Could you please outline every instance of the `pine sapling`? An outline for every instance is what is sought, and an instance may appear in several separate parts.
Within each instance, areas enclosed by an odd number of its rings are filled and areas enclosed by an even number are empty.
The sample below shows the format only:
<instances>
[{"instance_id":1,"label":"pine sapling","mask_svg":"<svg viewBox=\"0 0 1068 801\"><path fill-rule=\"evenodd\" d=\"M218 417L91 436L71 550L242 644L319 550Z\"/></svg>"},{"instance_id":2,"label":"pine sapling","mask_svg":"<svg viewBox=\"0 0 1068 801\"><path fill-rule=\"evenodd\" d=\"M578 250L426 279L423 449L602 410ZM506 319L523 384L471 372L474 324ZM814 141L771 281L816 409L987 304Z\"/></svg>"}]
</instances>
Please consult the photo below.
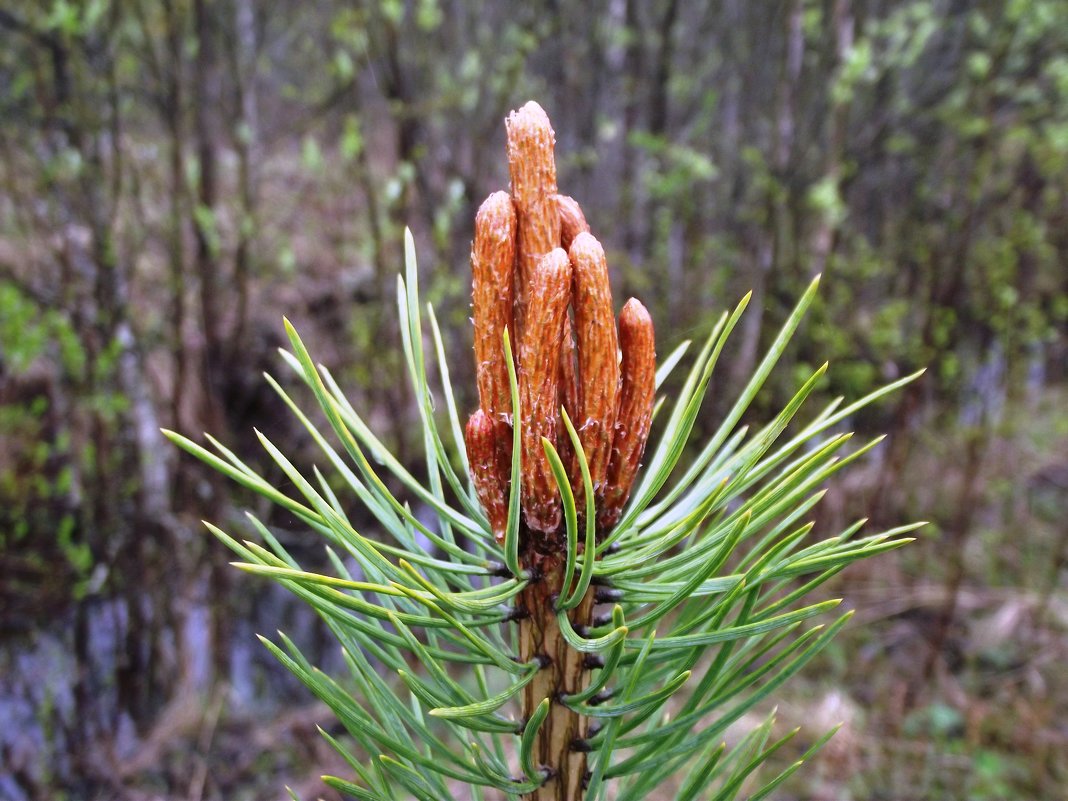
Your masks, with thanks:
<instances>
[{"instance_id":1,"label":"pine sapling","mask_svg":"<svg viewBox=\"0 0 1068 801\"><path fill-rule=\"evenodd\" d=\"M850 450L851 435L837 430L859 410L919 376L908 376L845 406L840 398L807 418L801 412L827 367L817 369L776 416L761 427L740 424L799 325L818 288L814 279L712 437L695 449L689 441L717 362L750 297L714 322L675 397L656 398L665 379L690 351L685 341L657 364L653 317L632 297L615 318L607 256L575 199L558 193L552 125L540 105L528 103L506 119L511 193L495 192L481 205L474 223L471 269L477 408L463 425L450 381L443 337L430 306L424 330L413 239L406 234L405 270L398 282L398 319L426 456L419 478L381 443L325 367L316 364L288 320L286 363L309 389L330 430L322 431L273 377L267 379L307 430L325 458L307 477L262 433L259 439L293 491L282 491L213 438L211 451L172 431L166 434L182 448L271 501L325 539L332 573L305 571L265 523L248 516L257 539L240 540L209 523L208 528L238 555L240 569L276 580L314 608L338 639L350 676L334 678L316 669L285 634L265 646L336 714L343 736L322 732L351 768L351 777L323 777L331 787L359 799L523 797L537 801L640 800L671 785L678 800L766 798L830 737L830 733L797 750L794 731L774 740L771 715L725 744L724 732L770 698L832 640L850 614L825 619L839 600L807 601L820 586L855 561L899 548L916 525L859 537L864 520L821 540L806 517L823 496L825 481L876 445L878 439ZM348 514L362 504L376 529L360 533ZM770 777L759 769L788 747L792 756ZM438 387L432 390L426 355L429 345L436 356ZM404 489L395 495L383 473Z\"/></svg>"}]
</instances>

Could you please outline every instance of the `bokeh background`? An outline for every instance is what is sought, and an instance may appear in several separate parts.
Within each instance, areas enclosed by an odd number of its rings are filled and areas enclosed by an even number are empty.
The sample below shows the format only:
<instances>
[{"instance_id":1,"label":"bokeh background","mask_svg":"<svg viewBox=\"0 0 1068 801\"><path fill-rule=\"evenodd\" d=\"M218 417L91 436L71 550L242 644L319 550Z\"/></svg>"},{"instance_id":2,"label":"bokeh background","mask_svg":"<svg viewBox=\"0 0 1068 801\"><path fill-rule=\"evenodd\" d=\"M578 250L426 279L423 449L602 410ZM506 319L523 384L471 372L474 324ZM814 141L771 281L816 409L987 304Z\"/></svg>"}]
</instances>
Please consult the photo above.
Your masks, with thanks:
<instances>
[{"instance_id":1,"label":"bokeh background","mask_svg":"<svg viewBox=\"0 0 1068 801\"><path fill-rule=\"evenodd\" d=\"M561 190L577 197L608 252L617 300L636 294L653 310L662 350L707 330L713 317L751 288L756 296L721 364L699 426L711 430L812 274L825 273L819 300L751 416L767 415L814 365L831 360L821 395L854 397L925 365L926 377L851 422L858 432L890 434L873 455L832 485L816 524L824 532L864 514L880 527L918 519L932 521L913 546L846 572L831 589L859 611L847 633L777 700L783 723L817 731L844 720L843 730L780 799L1062 799L1068 784L1068 48L1066 0L786 0L778 2L386 0L3 0L0 12L0 799L242 799L324 795L317 775L338 767L314 730L332 718L274 665L252 634L283 628L328 669L339 657L311 615L266 583L237 573L198 521L208 517L240 533L240 510L258 503L168 446L158 428L213 433L254 464L270 469L251 432L256 425L298 458L309 442L260 376L263 369L287 379L277 354L286 313L403 460L419 466L393 304L404 225L416 234L424 292L437 306L463 408L474 408L467 259L474 210L487 193L507 186L502 118L529 98L539 99L555 123ZM322 555L314 538L256 507L311 564Z\"/></svg>"}]
</instances>

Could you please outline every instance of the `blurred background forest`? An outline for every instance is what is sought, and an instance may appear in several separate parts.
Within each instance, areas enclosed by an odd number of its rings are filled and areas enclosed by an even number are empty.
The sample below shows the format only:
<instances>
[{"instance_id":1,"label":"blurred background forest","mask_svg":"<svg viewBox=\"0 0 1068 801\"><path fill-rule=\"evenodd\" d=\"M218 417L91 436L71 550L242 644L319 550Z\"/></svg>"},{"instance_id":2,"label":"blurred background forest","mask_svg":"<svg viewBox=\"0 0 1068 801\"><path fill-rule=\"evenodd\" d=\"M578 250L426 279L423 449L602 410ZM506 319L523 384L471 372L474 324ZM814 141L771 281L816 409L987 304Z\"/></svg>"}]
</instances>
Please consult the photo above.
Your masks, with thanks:
<instances>
[{"instance_id":1,"label":"blurred background forest","mask_svg":"<svg viewBox=\"0 0 1068 801\"><path fill-rule=\"evenodd\" d=\"M1058 799L1068 785L1068 1L1056 0L875 0L500 2L462 0L5 0L0 6L0 799L244 799L323 794L317 775L338 767L314 729L332 719L274 664L252 633L283 628L328 668L339 656L311 615L266 582L238 574L198 521L207 517L240 531L240 509L254 501L167 445L158 428L212 432L247 460L263 465L253 425L293 454L310 444L260 374L278 370L284 312L392 447L419 465L393 303L404 225L416 233L425 295L436 304L464 409L474 408L467 257L474 210L487 193L507 186L503 116L536 97L555 122L561 187L580 201L608 252L617 297L640 296L656 318L661 352L707 329L714 315L752 288L756 298L724 359L701 423L709 430L814 272L826 273L817 305L759 404L766 413L823 359L831 361L822 395L853 397L926 364L926 377L851 423L857 431L890 433L870 459L832 486L818 528L866 513L880 524L930 519L917 544L842 575L833 589L860 611L845 635L778 700L784 722L819 729L845 720L842 731L781 799ZM322 555L314 536L292 528L289 544L313 561ZM260 508L261 518L287 533L287 520Z\"/></svg>"}]
</instances>

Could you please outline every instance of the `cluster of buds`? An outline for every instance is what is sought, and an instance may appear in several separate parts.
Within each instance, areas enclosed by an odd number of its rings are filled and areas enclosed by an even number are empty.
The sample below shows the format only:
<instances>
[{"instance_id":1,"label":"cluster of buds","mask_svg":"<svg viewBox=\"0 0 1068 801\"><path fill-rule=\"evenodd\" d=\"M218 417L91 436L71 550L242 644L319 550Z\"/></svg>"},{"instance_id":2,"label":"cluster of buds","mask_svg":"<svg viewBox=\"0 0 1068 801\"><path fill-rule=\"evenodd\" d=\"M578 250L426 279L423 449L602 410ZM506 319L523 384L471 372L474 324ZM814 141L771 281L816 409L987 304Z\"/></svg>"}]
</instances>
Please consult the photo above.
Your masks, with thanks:
<instances>
[{"instance_id":1,"label":"cluster of buds","mask_svg":"<svg viewBox=\"0 0 1068 801\"><path fill-rule=\"evenodd\" d=\"M551 442L562 457L580 514L586 505L581 468L561 418L562 407L575 425L592 481L598 529L604 532L615 525L628 498L648 438L655 394L655 351L652 319L644 306L633 297L621 308L617 328L604 249L591 232L577 201L557 192L553 129L542 107L531 101L506 119L511 191L491 193L477 212L471 255L475 360L480 408L469 419L465 436L475 488L497 538L504 538L512 456L512 425L520 425L521 507L527 547L548 555L560 544L562 513L560 493L541 439ZM519 421L513 421L509 374L503 342L506 329L513 343L519 390Z\"/></svg>"}]
</instances>

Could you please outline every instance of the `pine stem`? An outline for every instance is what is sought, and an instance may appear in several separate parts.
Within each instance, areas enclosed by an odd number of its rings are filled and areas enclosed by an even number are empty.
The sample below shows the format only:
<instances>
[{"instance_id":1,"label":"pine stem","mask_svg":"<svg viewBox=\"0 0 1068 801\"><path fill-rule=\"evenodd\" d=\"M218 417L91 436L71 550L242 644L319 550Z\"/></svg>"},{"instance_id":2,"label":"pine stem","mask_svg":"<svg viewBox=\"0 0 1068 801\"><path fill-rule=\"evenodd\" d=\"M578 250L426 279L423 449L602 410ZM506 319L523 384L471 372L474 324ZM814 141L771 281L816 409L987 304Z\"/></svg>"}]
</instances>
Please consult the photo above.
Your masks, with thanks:
<instances>
[{"instance_id":1,"label":"pine stem","mask_svg":"<svg viewBox=\"0 0 1068 801\"><path fill-rule=\"evenodd\" d=\"M523 691L523 713L528 718L545 697L551 700L550 712L539 730L535 750L537 764L551 772L543 785L525 798L531 801L579 801L583 798L587 765L586 752L575 749L575 744L587 736L588 720L567 708L560 700L563 695L579 692L587 686L589 678L583 654L569 647L558 626L554 604L563 581L563 568L560 564L547 565L542 562L544 572L539 579L528 586L521 596L521 602L529 614L520 621L520 657L525 662L541 659L544 664L538 675ZM592 588L570 615L574 626L588 625L593 606L594 594Z\"/></svg>"}]
</instances>

